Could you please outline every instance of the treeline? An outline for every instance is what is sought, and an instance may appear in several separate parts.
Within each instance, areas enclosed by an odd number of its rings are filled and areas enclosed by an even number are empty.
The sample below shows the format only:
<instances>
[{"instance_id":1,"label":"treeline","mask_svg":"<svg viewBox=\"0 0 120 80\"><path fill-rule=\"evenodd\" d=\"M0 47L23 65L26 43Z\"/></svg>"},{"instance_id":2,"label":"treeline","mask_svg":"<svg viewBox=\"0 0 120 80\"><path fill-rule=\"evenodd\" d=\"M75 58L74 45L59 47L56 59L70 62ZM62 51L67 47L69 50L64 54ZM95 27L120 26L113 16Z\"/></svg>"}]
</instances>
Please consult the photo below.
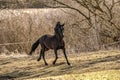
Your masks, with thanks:
<instances>
[{"instance_id":1,"label":"treeline","mask_svg":"<svg viewBox=\"0 0 120 80\"><path fill-rule=\"evenodd\" d=\"M3 9L7 9L5 8L10 9L15 9L28 8L49 8L51 6L55 6L58 4L52 0L0 0L0 8Z\"/></svg>"}]
</instances>

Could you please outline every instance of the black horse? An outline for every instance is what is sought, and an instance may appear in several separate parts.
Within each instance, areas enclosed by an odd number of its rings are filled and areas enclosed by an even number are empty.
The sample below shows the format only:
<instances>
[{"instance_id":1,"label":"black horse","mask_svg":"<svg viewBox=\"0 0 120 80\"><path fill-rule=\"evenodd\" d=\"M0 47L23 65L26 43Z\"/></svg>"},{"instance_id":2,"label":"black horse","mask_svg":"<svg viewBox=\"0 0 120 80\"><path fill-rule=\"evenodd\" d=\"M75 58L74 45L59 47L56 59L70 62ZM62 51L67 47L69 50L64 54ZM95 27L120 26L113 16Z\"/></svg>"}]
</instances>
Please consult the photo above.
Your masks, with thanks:
<instances>
[{"instance_id":1,"label":"black horse","mask_svg":"<svg viewBox=\"0 0 120 80\"><path fill-rule=\"evenodd\" d=\"M64 35L63 36L64 26L63 28L64 24L61 25L60 22L57 22L57 23L54 29L55 33L54 35L44 35L41 37L33 44L30 52L29 55L32 55L32 52L34 52L36 48L37 48L40 43L41 47L40 55L37 61L40 61L42 55L45 65L48 65L45 59L45 51L48 51L49 49L53 49L55 54L55 59L53 63L54 64L55 64L58 58L57 51L57 50L62 49L65 57L68 65L70 65L70 64L67 58L65 47L65 43L63 39Z\"/></svg>"}]
</instances>

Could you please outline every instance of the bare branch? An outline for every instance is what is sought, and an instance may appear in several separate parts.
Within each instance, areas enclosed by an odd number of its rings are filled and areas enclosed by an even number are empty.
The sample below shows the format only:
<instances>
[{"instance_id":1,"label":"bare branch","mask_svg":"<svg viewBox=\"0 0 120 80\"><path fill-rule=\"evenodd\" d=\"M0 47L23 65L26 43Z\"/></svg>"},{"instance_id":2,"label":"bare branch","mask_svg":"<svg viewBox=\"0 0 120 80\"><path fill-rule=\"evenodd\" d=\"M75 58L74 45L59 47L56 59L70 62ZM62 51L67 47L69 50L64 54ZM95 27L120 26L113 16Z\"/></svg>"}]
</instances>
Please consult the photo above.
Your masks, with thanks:
<instances>
[{"instance_id":1,"label":"bare branch","mask_svg":"<svg viewBox=\"0 0 120 80\"><path fill-rule=\"evenodd\" d=\"M60 4L66 7L67 8L71 9L76 11L82 15L87 19L89 20L89 18L82 12L78 9L70 6L57 0L53 0Z\"/></svg>"}]
</instances>

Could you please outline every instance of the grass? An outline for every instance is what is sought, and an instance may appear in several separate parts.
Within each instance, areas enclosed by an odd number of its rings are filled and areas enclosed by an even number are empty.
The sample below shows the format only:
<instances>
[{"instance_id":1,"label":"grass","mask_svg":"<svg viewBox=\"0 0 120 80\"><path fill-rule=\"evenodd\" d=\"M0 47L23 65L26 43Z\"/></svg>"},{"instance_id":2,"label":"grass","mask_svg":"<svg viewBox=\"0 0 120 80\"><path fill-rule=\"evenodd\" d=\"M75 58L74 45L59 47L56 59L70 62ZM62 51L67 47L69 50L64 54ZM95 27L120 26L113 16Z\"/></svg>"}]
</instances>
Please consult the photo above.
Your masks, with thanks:
<instances>
[{"instance_id":1,"label":"grass","mask_svg":"<svg viewBox=\"0 0 120 80\"><path fill-rule=\"evenodd\" d=\"M57 77L53 76L45 78L40 78L26 79L29 80L120 80L120 70L105 70L107 71L103 71L91 72L80 74L70 74L68 75L56 76Z\"/></svg>"},{"instance_id":2,"label":"grass","mask_svg":"<svg viewBox=\"0 0 120 80\"><path fill-rule=\"evenodd\" d=\"M61 80L68 80L69 77L69 80L120 80L120 51L116 51L118 50L114 51L101 51L84 53L76 54L68 54L69 58L70 61L72 65L70 66L67 65L63 56L64 55L58 55L60 56L56 64L57 65L52 65L54 58L51 54L51 57L49 52L47 56L46 57L46 59L49 65L47 66L45 66L43 60L42 60L39 62L37 62L37 60L38 54L36 58L36 56L31 57L27 56L23 57L5 57L4 59L3 55L1 59L0 57L0 80L3 79L7 79L24 80L45 80L56 80L54 79Z\"/></svg>"}]
</instances>

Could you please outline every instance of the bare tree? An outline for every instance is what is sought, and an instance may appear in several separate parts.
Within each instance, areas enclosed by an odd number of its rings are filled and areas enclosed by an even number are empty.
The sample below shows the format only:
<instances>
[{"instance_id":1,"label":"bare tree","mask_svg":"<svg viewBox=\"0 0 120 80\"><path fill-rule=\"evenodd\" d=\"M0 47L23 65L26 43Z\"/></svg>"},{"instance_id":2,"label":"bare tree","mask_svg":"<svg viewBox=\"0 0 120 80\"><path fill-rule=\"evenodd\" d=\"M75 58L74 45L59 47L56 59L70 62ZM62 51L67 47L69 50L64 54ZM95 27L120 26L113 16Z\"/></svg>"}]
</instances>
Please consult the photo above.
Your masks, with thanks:
<instances>
[{"instance_id":1,"label":"bare tree","mask_svg":"<svg viewBox=\"0 0 120 80\"><path fill-rule=\"evenodd\" d=\"M89 29L93 29L93 33L94 32L91 37L95 37L94 40L95 43L98 47L101 43L100 38L100 36L110 37L109 38L113 39L113 41L118 41L119 37L120 39L119 33L120 35L119 30L120 32L120 26L114 22L114 9L119 2L120 4L120 1L118 0L109 0L111 1L103 0L71 0L68 2L63 1L65 0L53 0L56 2L61 5L55 7L58 8L63 8L63 6L66 8L72 9L72 10L76 11L86 19L89 25ZM70 2L74 3L71 6ZM73 5L77 5L77 7L75 6Z\"/></svg>"}]
</instances>

